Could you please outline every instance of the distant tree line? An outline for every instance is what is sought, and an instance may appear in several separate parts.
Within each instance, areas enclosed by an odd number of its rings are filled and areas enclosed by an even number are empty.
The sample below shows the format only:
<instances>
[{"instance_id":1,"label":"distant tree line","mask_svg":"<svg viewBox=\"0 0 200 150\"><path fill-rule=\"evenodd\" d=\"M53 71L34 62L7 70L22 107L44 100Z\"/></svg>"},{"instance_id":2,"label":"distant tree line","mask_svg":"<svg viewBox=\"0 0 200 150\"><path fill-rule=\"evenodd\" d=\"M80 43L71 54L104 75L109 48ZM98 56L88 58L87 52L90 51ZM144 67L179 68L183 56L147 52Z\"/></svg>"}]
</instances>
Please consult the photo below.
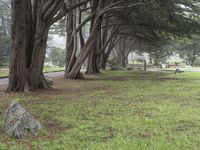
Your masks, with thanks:
<instances>
[{"instance_id":1,"label":"distant tree line","mask_svg":"<svg viewBox=\"0 0 200 150\"><path fill-rule=\"evenodd\" d=\"M0 67L8 66L8 55L10 48L10 33L11 19L10 0L0 0Z\"/></svg>"}]
</instances>

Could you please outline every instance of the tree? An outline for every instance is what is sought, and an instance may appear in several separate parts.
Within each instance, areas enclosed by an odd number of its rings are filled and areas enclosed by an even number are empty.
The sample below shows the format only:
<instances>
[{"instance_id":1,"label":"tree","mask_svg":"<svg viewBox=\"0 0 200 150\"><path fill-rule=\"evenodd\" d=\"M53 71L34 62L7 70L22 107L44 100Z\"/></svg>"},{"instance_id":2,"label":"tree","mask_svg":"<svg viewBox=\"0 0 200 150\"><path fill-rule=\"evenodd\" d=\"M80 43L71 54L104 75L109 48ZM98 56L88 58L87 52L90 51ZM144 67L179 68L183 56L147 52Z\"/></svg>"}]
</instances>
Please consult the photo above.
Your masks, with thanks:
<instances>
[{"instance_id":1,"label":"tree","mask_svg":"<svg viewBox=\"0 0 200 150\"><path fill-rule=\"evenodd\" d=\"M199 33L199 7L196 0L168 0L160 1L152 0L148 1L132 0L12 0L12 47L10 63L9 91L18 91L26 89L31 90L35 90L41 88L48 88L50 87L46 81L42 72L46 53L46 44L50 26L63 17L67 16L67 47L66 68L65 77L72 79L80 78L80 70L84 62L88 59L88 64L87 73L95 73L99 71L101 64L105 64L107 58L103 56L108 52L108 55L113 48L117 40L124 36L128 36L142 42L153 43L159 39L168 38L166 39L180 38ZM87 39L83 39L82 32L83 27L90 22L90 33ZM112 36L109 34L105 34L105 31L111 31L115 26L119 30ZM89 14L83 19L83 12ZM80 46L82 50L78 50Z\"/></svg>"},{"instance_id":2,"label":"tree","mask_svg":"<svg viewBox=\"0 0 200 150\"><path fill-rule=\"evenodd\" d=\"M60 48L55 47L51 47L53 48L50 48L50 50L48 58L49 61L52 62L53 65L61 67L64 67L65 63L65 57L64 53L65 55L65 50Z\"/></svg>"},{"instance_id":3,"label":"tree","mask_svg":"<svg viewBox=\"0 0 200 150\"><path fill-rule=\"evenodd\" d=\"M4 65L7 64L8 58L8 54L10 47L10 26L11 22L10 13L11 12L9 2L11 1L7 0L0 0L0 55L1 53L0 58L0 67L6 66Z\"/></svg>"},{"instance_id":4,"label":"tree","mask_svg":"<svg viewBox=\"0 0 200 150\"><path fill-rule=\"evenodd\" d=\"M184 59L187 65L189 65L194 66L197 61L199 56L200 56L200 37L198 36L194 36L190 39L186 38L186 39L179 41L181 40L177 41L176 47L177 49L176 53L177 52L180 56L180 57Z\"/></svg>"},{"instance_id":5,"label":"tree","mask_svg":"<svg viewBox=\"0 0 200 150\"><path fill-rule=\"evenodd\" d=\"M118 43L116 47L116 50L118 57L120 63L123 68L127 68L126 67L128 60L128 56L131 51L133 51L134 46L135 42L132 38L132 40L128 39L128 37L123 37Z\"/></svg>"},{"instance_id":6,"label":"tree","mask_svg":"<svg viewBox=\"0 0 200 150\"><path fill-rule=\"evenodd\" d=\"M72 9L76 8L83 4L88 2L90 0L85 0L71 7L65 7L65 1L63 0L12 0L12 48L10 60L10 65L9 84L8 91L22 91L25 89L33 91L40 88L49 88L50 86L46 81L44 77L43 71L43 67L45 59L47 38L50 27L52 24L64 16L68 12Z\"/></svg>"},{"instance_id":7,"label":"tree","mask_svg":"<svg viewBox=\"0 0 200 150\"><path fill-rule=\"evenodd\" d=\"M117 7L113 7L109 8L115 13L107 15L113 19L105 26L114 26L118 25L122 28L116 33L118 37L124 37L127 35L133 39L137 39L141 43L147 43L153 47L151 54L155 55L154 56L154 61L157 65L159 61L163 61L169 56L173 54L167 47L165 43L163 47L163 40L167 41L172 40L176 38L181 38L186 37L190 35L199 33L199 24L198 20L199 8L196 2L197 1L155 1L153 0L148 2L146 1L143 2L142 5L138 5L137 1L127 1ZM93 60L94 61L89 61L88 65L93 66L97 62ZM129 49L127 44L123 49ZM122 61L122 65L125 66L125 62L126 61ZM94 69L89 73L95 73ZM127 56L125 53L121 56ZM121 8L131 8L129 9L123 9ZM125 57L122 59L120 60L125 60ZM139 6L135 8L134 6ZM96 49L96 54L98 51ZM89 67L94 68L96 67ZM163 4L166 3L166 5ZM134 7L135 9L132 9ZM115 20L121 20L119 21ZM103 41L100 42L103 43Z\"/></svg>"}]
</instances>

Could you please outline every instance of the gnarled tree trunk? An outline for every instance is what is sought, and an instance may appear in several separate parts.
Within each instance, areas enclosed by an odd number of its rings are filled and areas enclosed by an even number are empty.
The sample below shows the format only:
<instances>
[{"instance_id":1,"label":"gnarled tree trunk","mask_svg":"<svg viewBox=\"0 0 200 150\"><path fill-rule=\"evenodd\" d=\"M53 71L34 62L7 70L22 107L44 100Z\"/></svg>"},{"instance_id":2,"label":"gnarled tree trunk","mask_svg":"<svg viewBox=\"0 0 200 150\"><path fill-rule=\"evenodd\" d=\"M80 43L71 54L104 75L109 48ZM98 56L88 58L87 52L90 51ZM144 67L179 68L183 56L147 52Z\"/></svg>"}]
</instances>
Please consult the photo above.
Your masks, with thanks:
<instances>
[{"instance_id":1,"label":"gnarled tree trunk","mask_svg":"<svg viewBox=\"0 0 200 150\"><path fill-rule=\"evenodd\" d=\"M69 72L68 77L68 78L72 79L76 79L79 78L80 72L80 68L81 70L82 65L87 57L88 57L89 54L93 49L96 45L96 38L98 35L98 31L99 29L97 24L99 24L99 20L97 20L96 25L94 27L92 32L91 33L89 38L84 46L81 51L77 58L75 63L71 71Z\"/></svg>"},{"instance_id":2,"label":"gnarled tree trunk","mask_svg":"<svg viewBox=\"0 0 200 150\"><path fill-rule=\"evenodd\" d=\"M11 48L10 63L9 80L9 84L8 91L20 91L24 90L25 85L27 81L28 74L27 67L27 53L29 53L29 50L28 50L30 42L31 24L30 15L29 13L31 5L31 1L29 0L22 0L18 1L16 0L12 0L12 23L13 21L12 28L12 43Z\"/></svg>"},{"instance_id":3,"label":"gnarled tree trunk","mask_svg":"<svg viewBox=\"0 0 200 150\"><path fill-rule=\"evenodd\" d=\"M44 77L43 71L43 67L45 59L46 50L46 46L50 25L48 21L44 21L41 14L41 9L43 8L44 2L43 0L41 1L35 0L33 4L31 0L12 0L12 46L10 60L9 84L8 91L21 91L28 90L33 91L40 88L48 88L50 87L46 81Z\"/></svg>"},{"instance_id":4,"label":"gnarled tree trunk","mask_svg":"<svg viewBox=\"0 0 200 150\"><path fill-rule=\"evenodd\" d=\"M66 26L67 30L66 28L67 33L66 46L66 61L65 65L66 63L65 68L66 66L65 73L65 77L67 77L70 70L71 70L73 63L72 65L72 61L70 65L70 60L71 60L74 48L74 37L73 33L74 29L74 19L76 19L76 16L74 16L74 12L72 9L67 15L67 28ZM68 0L68 3L65 5L72 6L73 4L73 0ZM75 61L74 59L73 62Z\"/></svg>"}]
</instances>

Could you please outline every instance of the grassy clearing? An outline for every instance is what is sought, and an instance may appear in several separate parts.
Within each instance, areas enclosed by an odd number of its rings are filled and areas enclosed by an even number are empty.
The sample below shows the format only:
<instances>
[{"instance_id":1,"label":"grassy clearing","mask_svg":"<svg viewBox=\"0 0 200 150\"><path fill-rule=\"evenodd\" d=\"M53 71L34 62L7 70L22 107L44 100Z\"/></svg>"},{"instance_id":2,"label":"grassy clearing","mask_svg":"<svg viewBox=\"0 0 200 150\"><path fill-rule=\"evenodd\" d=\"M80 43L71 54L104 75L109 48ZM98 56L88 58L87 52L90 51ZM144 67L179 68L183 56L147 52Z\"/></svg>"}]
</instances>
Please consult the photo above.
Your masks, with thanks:
<instances>
[{"instance_id":1,"label":"grassy clearing","mask_svg":"<svg viewBox=\"0 0 200 150\"><path fill-rule=\"evenodd\" d=\"M200 73L166 74L147 72L148 73L128 71L120 72L105 72L97 76L87 77L87 80L81 80L75 81L60 79L55 80L54 90L42 91L36 93L22 94L0 94L0 111L2 111L0 115L0 150L13 150L34 149L49 150L79 149L100 150L190 150L198 150L200 146ZM15 98L41 122L43 127L42 131L36 136L21 140L16 140L5 137L3 130L3 110L7 107L8 103L11 98Z\"/></svg>"},{"instance_id":2,"label":"grassy clearing","mask_svg":"<svg viewBox=\"0 0 200 150\"><path fill-rule=\"evenodd\" d=\"M8 76L9 72L9 70L7 69L3 69L5 70L0 70L0 77L3 77Z\"/></svg>"},{"instance_id":3,"label":"grassy clearing","mask_svg":"<svg viewBox=\"0 0 200 150\"><path fill-rule=\"evenodd\" d=\"M193 67L189 68L185 67L180 67L179 69L182 71L193 71L200 70L200 67ZM163 70L174 71L178 68L172 67L170 68L160 69Z\"/></svg>"},{"instance_id":4,"label":"grassy clearing","mask_svg":"<svg viewBox=\"0 0 200 150\"><path fill-rule=\"evenodd\" d=\"M64 67L55 67L57 66L53 67L49 66L45 66L43 70L45 72L52 72L57 71L64 70ZM9 72L9 70L7 69L3 69L5 70L1 70L0 73L0 77L3 77L8 76Z\"/></svg>"},{"instance_id":5,"label":"grassy clearing","mask_svg":"<svg viewBox=\"0 0 200 150\"><path fill-rule=\"evenodd\" d=\"M52 72L57 71L64 70L64 67L59 67L53 66L55 67L49 66L45 66L43 70L45 72Z\"/></svg>"}]
</instances>

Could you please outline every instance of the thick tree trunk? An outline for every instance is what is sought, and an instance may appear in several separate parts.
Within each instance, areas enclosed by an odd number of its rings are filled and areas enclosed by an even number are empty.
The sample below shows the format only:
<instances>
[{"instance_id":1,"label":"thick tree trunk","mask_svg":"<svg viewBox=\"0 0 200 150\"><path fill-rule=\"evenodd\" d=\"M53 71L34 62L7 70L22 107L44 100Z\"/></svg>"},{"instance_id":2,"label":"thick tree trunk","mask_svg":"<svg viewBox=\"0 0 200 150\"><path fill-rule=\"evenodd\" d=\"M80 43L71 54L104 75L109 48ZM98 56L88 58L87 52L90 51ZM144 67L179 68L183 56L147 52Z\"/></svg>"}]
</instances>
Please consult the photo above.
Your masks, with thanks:
<instances>
[{"instance_id":1,"label":"thick tree trunk","mask_svg":"<svg viewBox=\"0 0 200 150\"><path fill-rule=\"evenodd\" d=\"M97 67L97 62L96 49L94 48L91 52L88 58L88 61L86 74L94 74L99 73L98 66Z\"/></svg>"},{"instance_id":2,"label":"thick tree trunk","mask_svg":"<svg viewBox=\"0 0 200 150\"><path fill-rule=\"evenodd\" d=\"M101 69L105 69L104 70L106 69L106 65L107 63L106 59L103 59L101 63Z\"/></svg>"},{"instance_id":3,"label":"thick tree trunk","mask_svg":"<svg viewBox=\"0 0 200 150\"><path fill-rule=\"evenodd\" d=\"M66 55L67 53L66 61L66 65L65 78L69 78L69 74L73 67L76 61L77 46L78 39L76 31L75 32L77 21L77 10L72 10L67 16L68 20L67 29L67 38ZM68 1L70 6L72 6L74 1L72 0L70 0ZM77 78L82 78L82 76L80 72L80 70L77 76ZM78 13L80 16L79 12Z\"/></svg>"},{"instance_id":4,"label":"thick tree trunk","mask_svg":"<svg viewBox=\"0 0 200 150\"><path fill-rule=\"evenodd\" d=\"M49 85L48 85L44 77L43 70L45 59L46 49L46 45L48 37L49 28L47 24L41 20L38 21L36 36L35 34L34 47L32 57L32 61L30 66L29 69L29 90L34 90L42 88L48 88L51 86Z\"/></svg>"},{"instance_id":5,"label":"thick tree trunk","mask_svg":"<svg viewBox=\"0 0 200 150\"><path fill-rule=\"evenodd\" d=\"M65 68L66 66L65 73L65 77L67 77L70 70L71 70L72 66L70 66L70 60L71 60L74 48L74 39L73 35L74 25L74 17L76 18L76 15L75 17L73 11L74 10L70 11L67 15L67 32L66 47L66 63ZM73 4L72 0L69 0L68 2L69 4L67 5L71 6ZM75 61L74 59L73 62ZM71 65L73 65L72 63Z\"/></svg>"},{"instance_id":6,"label":"thick tree trunk","mask_svg":"<svg viewBox=\"0 0 200 150\"><path fill-rule=\"evenodd\" d=\"M89 75L93 74L100 73L100 71L98 67L98 58L97 54L98 48L97 42L98 44L98 37L96 37L95 41L96 41L93 48L91 48L92 50L90 53L89 57L88 58L87 69L86 74L91 74Z\"/></svg>"},{"instance_id":7,"label":"thick tree trunk","mask_svg":"<svg viewBox=\"0 0 200 150\"><path fill-rule=\"evenodd\" d=\"M41 19L41 15L39 11L36 11L33 16L32 11L31 0L12 0L12 48L10 60L10 64L9 83L8 91L22 91L26 90L33 91L37 89L44 88L50 88L46 81L43 74L43 67L45 59L46 49L46 45L48 36L49 26ZM42 7L41 1L37 6L38 9ZM31 17L38 18L35 20Z\"/></svg>"},{"instance_id":8,"label":"thick tree trunk","mask_svg":"<svg viewBox=\"0 0 200 150\"><path fill-rule=\"evenodd\" d=\"M102 54L101 65L101 69L106 69L106 65L109 57L112 50L113 49L107 49L109 50L105 53L107 54Z\"/></svg>"},{"instance_id":9,"label":"thick tree trunk","mask_svg":"<svg viewBox=\"0 0 200 150\"><path fill-rule=\"evenodd\" d=\"M101 58L100 62L101 60L100 65L101 70L102 69L106 69L106 64L107 62L105 58L105 51L101 53Z\"/></svg>"},{"instance_id":10,"label":"thick tree trunk","mask_svg":"<svg viewBox=\"0 0 200 150\"><path fill-rule=\"evenodd\" d=\"M100 64L99 58L101 55L98 56L98 52L101 48L101 32L100 27L101 29L101 23L102 19L98 18L99 19L99 23L97 24L95 24L95 17L93 21L92 19L91 28L91 32L93 29L95 25L96 27L94 28L98 28L97 31L98 29L98 33L95 39L93 40L95 40L95 44L93 46L95 47L91 48L93 50L90 53L89 58L88 56L88 61L86 74L93 74L100 73L100 69L99 65L100 67L99 62ZM94 7L96 8L98 6L97 2L96 5Z\"/></svg>"},{"instance_id":11,"label":"thick tree trunk","mask_svg":"<svg viewBox=\"0 0 200 150\"><path fill-rule=\"evenodd\" d=\"M30 7L30 0L16 1L18 0L12 0L12 23L13 21L12 28L12 42L10 60L9 85L8 90L9 91L23 91L27 81L27 70L26 66L27 62L26 54L28 50L29 46L30 34L30 29L31 25L29 13L28 14ZM27 21L25 23L24 19L25 20Z\"/></svg>"},{"instance_id":12,"label":"thick tree trunk","mask_svg":"<svg viewBox=\"0 0 200 150\"><path fill-rule=\"evenodd\" d=\"M122 54L121 60L121 64L123 68L126 68L126 57L123 55Z\"/></svg>"}]
</instances>

